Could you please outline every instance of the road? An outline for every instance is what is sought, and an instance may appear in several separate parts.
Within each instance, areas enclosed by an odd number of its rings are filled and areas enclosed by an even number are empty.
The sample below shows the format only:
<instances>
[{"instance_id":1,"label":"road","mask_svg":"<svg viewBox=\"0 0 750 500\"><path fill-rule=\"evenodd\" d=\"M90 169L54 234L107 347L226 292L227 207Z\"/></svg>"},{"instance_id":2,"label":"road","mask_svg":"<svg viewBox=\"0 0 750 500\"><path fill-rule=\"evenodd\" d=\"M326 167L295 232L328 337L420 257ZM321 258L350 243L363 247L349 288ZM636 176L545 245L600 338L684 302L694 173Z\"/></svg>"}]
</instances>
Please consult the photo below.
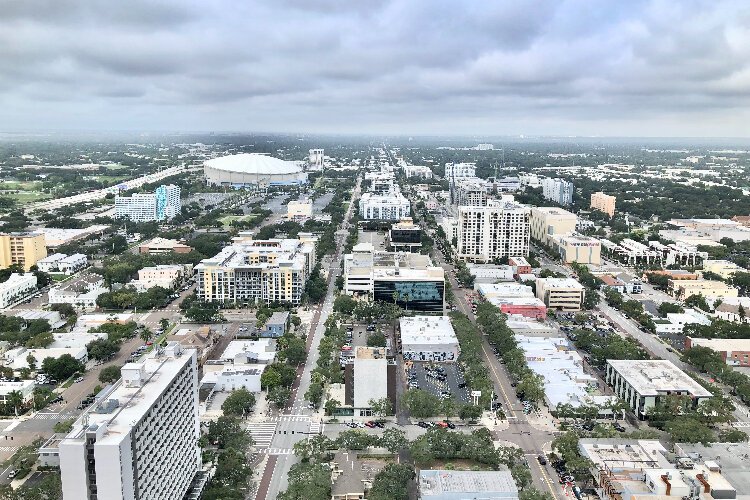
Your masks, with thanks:
<instances>
[{"instance_id":1,"label":"road","mask_svg":"<svg viewBox=\"0 0 750 500\"><path fill-rule=\"evenodd\" d=\"M282 414L268 419L264 425L273 425L274 434L267 451L270 456L262 476L256 496L258 500L273 499L288 486L287 477L290 469L297 460L293 453L293 447L296 442L306 438L310 435L322 432L321 411L308 409L308 402L303 398L311 383L311 374L317 363L319 345L325 330L325 323L333 307L336 277L340 274L340 264L343 256L341 251L347 234L346 230L338 230L336 236L338 249L330 264L325 298L319 306L312 320L308 337L308 356L306 362L298 371L298 381L292 387L293 392L291 400ZM342 229L346 227L353 213L354 204L350 203L342 225ZM358 180L352 199L359 195L360 185Z\"/></svg>"},{"instance_id":2,"label":"road","mask_svg":"<svg viewBox=\"0 0 750 500\"><path fill-rule=\"evenodd\" d=\"M552 432L539 429L531 425L528 416L523 412L523 407L517 397L505 367L496 357L486 337L482 336L482 345L485 363L489 369L496 393L501 397L500 401L510 424L508 431L496 433L496 438L511 442L519 447L527 458L532 474L532 483L539 491L548 492L556 499L563 498L564 494L558 484L551 465L543 466L537 462L537 455L550 452L550 443L555 438ZM432 256L434 261L445 269L455 296L455 301L457 308L474 322L475 318L466 299L465 291L460 286L453 274L453 266L446 263L443 255L436 250Z\"/></svg>"}]
</instances>

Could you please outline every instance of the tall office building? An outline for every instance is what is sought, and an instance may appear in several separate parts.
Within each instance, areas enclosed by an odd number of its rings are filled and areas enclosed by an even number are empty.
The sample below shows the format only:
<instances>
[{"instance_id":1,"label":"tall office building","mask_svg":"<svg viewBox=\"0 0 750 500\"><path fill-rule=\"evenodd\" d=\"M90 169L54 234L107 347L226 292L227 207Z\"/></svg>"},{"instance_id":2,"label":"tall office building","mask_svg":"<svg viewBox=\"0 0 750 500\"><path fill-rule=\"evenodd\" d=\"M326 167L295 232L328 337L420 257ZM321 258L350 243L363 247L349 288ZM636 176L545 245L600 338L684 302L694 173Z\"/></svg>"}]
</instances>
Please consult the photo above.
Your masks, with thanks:
<instances>
[{"instance_id":1,"label":"tall office building","mask_svg":"<svg viewBox=\"0 0 750 500\"><path fill-rule=\"evenodd\" d=\"M161 185L156 189L154 193L136 193L129 197L117 196L115 199L115 218L126 218L134 222L139 222L162 221L171 219L181 212L180 187L173 185Z\"/></svg>"},{"instance_id":2,"label":"tall office building","mask_svg":"<svg viewBox=\"0 0 750 500\"><path fill-rule=\"evenodd\" d=\"M563 179L555 178L544 178L542 182L543 195L545 199L552 201L563 206L571 205L573 200L574 185L570 182Z\"/></svg>"},{"instance_id":3,"label":"tall office building","mask_svg":"<svg viewBox=\"0 0 750 500\"><path fill-rule=\"evenodd\" d=\"M314 169L321 169L324 164L324 149L310 149L309 151L308 162L310 166Z\"/></svg>"},{"instance_id":4,"label":"tall office building","mask_svg":"<svg viewBox=\"0 0 750 500\"><path fill-rule=\"evenodd\" d=\"M516 256L527 256L529 252L530 228L530 213L527 207L508 201L489 200L486 206L459 206L458 211L457 240L458 245L457 256L463 260L470 262L487 262L505 257Z\"/></svg>"},{"instance_id":5,"label":"tall office building","mask_svg":"<svg viewBox=\"0 0 750 500\"><path fill-rule=\"evenodd\" d=\"M47 253L44 235L39 233L25 233L10 233L0 234L0 268L4 269L14 264L20 265L26 272L40 260L47 257Z\"/></svg>"},{"instance_id":6,"label":"tall office building","mask_svg":"<svg viewBox=\"0 0 750 500\"><path fill-rule=\"evenodd\" d=\"M566 210L555 207L535 207L531 209L530 224L532 238L548 246L552 246L552 237L556 235L575 233L578 219L576 215Z\"/></svg>"},{"instance_id":7,"label":"tall office building","mask_svg":"<svg viewBox=\"0 0 750 500\"><path fill-rule=\"evenodd\" d=\"M138 363L127 363L121 370L122 378L98 398L96 403L77 420L71 431L59 444L60 467L64 500L119 500L182 499L201 466L201 451L197 444L199 437L197 358L195 349L183 350L179 342L169 342L165 347L154 352Z\"/></svg>"}]
</instances>

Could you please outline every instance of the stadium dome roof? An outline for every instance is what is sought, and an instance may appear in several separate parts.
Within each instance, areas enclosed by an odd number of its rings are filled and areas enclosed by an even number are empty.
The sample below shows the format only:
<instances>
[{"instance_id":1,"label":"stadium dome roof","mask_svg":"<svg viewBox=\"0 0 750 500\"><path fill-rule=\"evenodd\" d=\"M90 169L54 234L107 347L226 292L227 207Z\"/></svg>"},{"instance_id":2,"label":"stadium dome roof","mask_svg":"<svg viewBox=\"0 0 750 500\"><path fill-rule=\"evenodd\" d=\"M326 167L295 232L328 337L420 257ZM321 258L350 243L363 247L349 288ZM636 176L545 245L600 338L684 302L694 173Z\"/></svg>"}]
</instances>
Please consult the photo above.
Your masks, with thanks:
<instances>
[{"instance_id":1,"label":"stadium dome roof","mask_svg":"<svg viewBox=\"0 0 750 500\"><path fill-rule=\"evenodd\" d=\"M204 166L220 170L234 172L256 174L291 174L300 173L302 169L292 162L257 153L241 153L243 154L230 155L208 160L204 162Z\"/></svg>"}]
</instances>

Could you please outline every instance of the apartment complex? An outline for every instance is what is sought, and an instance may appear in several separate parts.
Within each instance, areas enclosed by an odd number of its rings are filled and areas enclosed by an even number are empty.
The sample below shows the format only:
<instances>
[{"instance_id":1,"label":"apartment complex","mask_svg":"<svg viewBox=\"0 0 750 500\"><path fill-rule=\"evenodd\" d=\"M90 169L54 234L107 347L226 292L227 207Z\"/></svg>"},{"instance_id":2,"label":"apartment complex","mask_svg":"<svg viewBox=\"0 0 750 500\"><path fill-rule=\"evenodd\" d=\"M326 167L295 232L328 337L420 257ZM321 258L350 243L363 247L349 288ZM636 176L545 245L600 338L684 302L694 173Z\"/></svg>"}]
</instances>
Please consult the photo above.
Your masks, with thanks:
<instances>
[{"instance_id":1,"label":"apartment complex","mask_svg":"<svg viewBox=\"0 0 750 500\"><path fill-rule=\"evenodd\" d=\"M47 253L44 235L30 232L24 232L20 233L6 233L0 234L0 268L7 268L14 264L22 267L24 271L27 271L40 260L46 257Z\"/></svg>"},{"instance_id":2,"label":"apartment complex","mask_svg":"<svg viewBox=\"0 0 750 500\"><path fill-rule=\"evenodd\" d=\"M570 182L563 179L555 178L546 178L541 180L541 184L543 191L543 195L545 199L552 201L562 206L567 206L572 204L574 189L574 185Z\"/></svg>"},{"instance_id":3,"label":"apartment complex","mask_svg":"<svg viewBox=\"0 0 750 500\"><path fill-rule=\"evenodd\" d=\"M137 193L128 197L120 196L116 196L115 201L115 218L129 219L134 222L141 222L162 221L171 219L181 212L180 187L173 185L161 185L152 193Z\"/></svg>"},{"instance_id":4,"label":"apartment complex","mask_svg":"<svg viewBox=\"0 0 750 500\"><path fill-rule=\"evenodd\" d=\"M361 243L354 246L352 253L344 255L344 293L387 302L394 302L406 310L442 312L444 307L445 283L445 275L442 267L434 266L428 256L414 253L398 252L375 252L371 243Z\"/></svg>"},{"instance_id":5,"label":"apartment complex","mask_svg":"<svg viewBox=\"0 0 750 500\"><path fill-rule=\"evenodd\" d=\"M613 217L615 212L616 197L614 196L608 195L602 192L596 192L591 195L590 204L591 209L600 211L610 216L608 217Z\"/></svg>"},{"instance_id":6,"label":"apartment complex","mask_svg":"<svg viewBox=\"0 0 750 500\"><path fill-rule=\"evenodd\" d=\"M457 178L474 177L476 176L476 163L445 163L445 175L444 177L450 181Z\"/></svg>"},{"instance_id":7,"label":"apartment complex","mask_svg":"<svg viewBox=\"0 0 750 500\"><path fill-rule=\"evenodd\" d=\"M453 203L458 206L486 206L489 199L490 186L485 180L477 178L459 178L451 182L451 195Z\"/></svg>"},{"instance_id":8,"label":"apartment complex","mask_svg":"<svg viewBox=\"0 0 750 500\"><path fill-rule=\"evenodd\" d=\"M525 256L529 254L530 224L530 213L527 207L512 202L491 200L484 206L459 206L458 211L457 238L457 256L462 260L481 263L488 262L505 257L518 256Z\"/></svg>"},{"instance_id":9,"label":"apartment complex","mask_svg":"<svg viewBox=\"0 0 750 500\"><path fill-rule=\"evenodd\" d=\"M607 360L605 381L614 389L615 394L625 401L639 419L646 419L650 409L655 407L663 398L672 395L685 395L690 397L691 404L694 409L703 401L712 397L712 393L706 389L668 360Z\"/></svg>"},{"instance_id":10,"label":"apartment complex","mask_svg":"<svg viewBox=\"0 0 750 500\"><path fill-rule=\"evenodd\" d=\"M750 272L746 269L739 266L733 262L726 260L715 260L707 259L703 261L703 272L710 272L716 274L725 280L731 278L733 274L741 272L742 273L746 273Z\"/></svg>"},{"instance_id":11,"label":"apartment complex","mask_svg":"<svg viewBox=\"0 0 750 500\"><path fill-rule=\"evenodd\" d=\"M282 302L298 305L301 301L307 279L316 263L315 245L318 238L309 233L300 233L297 239L285 239L253 240L251 234L242 232L232 244L226 247L214 257L202 260L195 268L197 276L197 293L199 299L208 302L235 303L263 302L265 303Z\"/></svg>"},{"instance_id":12,"label":"apartment complex","mask_svg":"<svg viewBox=\"0 0 750 500\"><path fill-rule=\"evenodd\" d=\"M668 291L676 298L683 301L692 295L700 295L706 298L710 302L721 299L738 297L738 290L724 282L712 280L674 280L670 279L668 282Z\"/></svg>"},{"instance_id":13,"label":"apartment complex","mask_svg":"<svg viewBox=\"0 0 750 500\"><path fill-rule=\"evenodd\" d=\"M37 289L37 278L34 274L28 273L24 274L12 273L8 279L4 282L0 283L0 308L6 308L18 301L24 299L34 293Z\"/></svg>"},{"instance_id":14,"label":"apartment complex","mask_svg":"<svg viewBox=\"0 0 750 500\"><path fill-rule=\"evenodd\" d=\"M536 297L543 301L548 308L564 311L577 311L581 309L585 296L585 288L575 280L571 278L540 278L536 280Z\"/></svg>"},{"instance_id":15,"label":"apartment complex","mask_svg":"<svg viewBox=\"0 0 750 500\"><path fill-rule=\"evenodd\" d=\"M359 200L359 209L360 217L365 220L399 220L410 215L410 205L409 200L398 191L386 194L370 193L364 193Z\"/></svg>"},{"instance_id":16,"label":"apartment complex","mask_svg":"<svg viewBox=\"0 0 750 500\"><path fill-rule=\"evenodd\" d=\"M48 273L53 272L57 272L69 275L87 267L88 263L86 255L78 253L70 255L59 253L55 253L37 261L37 266L39 270Z\"/></svg>"},{"instance_id":17,"label":"apartment complex","mask_svg":"<svg viewBox=\"0 0 750 500\"><path fill-rule=\"evenodd\" d=\"M576 230L577 216L569 211L563 209L551 207L532 207L530 215L530 227L531 237L545 245L552 246L552 236L557 235L574 233Z\"/></svg>"},{"instance_id":18,"label":"apartment complex","mask_svg":"<svg viewBox=\"0 0 750 500\"><path fill-rule=\"evenodd\" d=\"M64 500L126 500L166 498L180 499L188 492L191 482L201 466L201 454L197 442L200 436L198 412L198 388L196 354L194 349L183 350L178 342L170 342L140 362L126 364L121 370L122 378L99 397L95 404L78 419L70 432L59 444L60 467Z\"/></svg>"}]
</instances>

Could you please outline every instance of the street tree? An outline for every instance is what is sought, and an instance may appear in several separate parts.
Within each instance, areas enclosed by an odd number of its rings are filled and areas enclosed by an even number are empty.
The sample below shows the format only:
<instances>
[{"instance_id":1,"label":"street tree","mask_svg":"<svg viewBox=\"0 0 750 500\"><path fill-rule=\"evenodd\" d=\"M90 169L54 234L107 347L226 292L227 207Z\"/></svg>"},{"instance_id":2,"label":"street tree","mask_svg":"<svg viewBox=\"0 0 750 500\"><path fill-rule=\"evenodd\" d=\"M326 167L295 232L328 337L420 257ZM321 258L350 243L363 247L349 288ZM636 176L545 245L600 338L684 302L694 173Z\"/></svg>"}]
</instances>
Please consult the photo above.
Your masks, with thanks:
<instances>
[{"instance_id":1,"label":"street tree","mask_svg":"<svg viewBox=\"0 0 750 500\"><path fill-rule=\"evenodd\" d=\"M224 414L236 416L245 417L252 411L256 403L255 395L244 388L233 390L225 400L221 407Z\"/></svg>"},{"instance_id":2,"label":"street tree","mask_svg":"<svg viewBox=\"0 0 750 500\"><path fill-rule=\"evenodd\" d=\"M108 366L101 370L98 377L99 381L106 384L116 382L121 376L121 368L117 366Z\"/></svg>"}]
</instances>

